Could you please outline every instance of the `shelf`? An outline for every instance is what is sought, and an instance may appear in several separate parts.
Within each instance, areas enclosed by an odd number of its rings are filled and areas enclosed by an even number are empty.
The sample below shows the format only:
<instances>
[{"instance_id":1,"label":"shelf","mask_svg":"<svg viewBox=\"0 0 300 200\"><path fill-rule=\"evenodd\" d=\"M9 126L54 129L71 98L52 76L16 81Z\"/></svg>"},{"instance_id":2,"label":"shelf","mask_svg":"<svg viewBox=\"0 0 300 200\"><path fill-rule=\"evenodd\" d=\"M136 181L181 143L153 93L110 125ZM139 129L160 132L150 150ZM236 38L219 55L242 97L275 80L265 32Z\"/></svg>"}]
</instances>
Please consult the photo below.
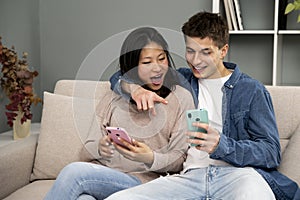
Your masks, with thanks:
<instances>
[{"instance_id":1,"label":"shelf","mask_svg":"<svg viewBox=\"0 0 300 200\"><path fill-rule=\"evenodd\" d=\"M240 70L265 84L272 84L272 65L273 52L272 48L273 42L273 34L263 34L259 35L253 34L237 34L230 37L229 47L229 51L226 58L226 61L233 62L239 66Z\"/></svg>"},{"instance_id":2,"label":"shelf","mask_svg":"<svg viewBox=\"0 0 300 200\"><path fill-rule=\"evenodd\" d=\"M300 30L280 30L279 29L278 34L284 35L285 34L300 34Z\"/></svg>"},{"instance_id":3,"label":"shelf","mask_svg":"<svg viewBox=\"0 0 300 200\"><path fill-rule=\"evenodd\" d=\"M275 34L275 31L273 30L236 30L238 31L234 30L234 31L232 30L228 32L231 34Z\"/></svg>"},{"instance_id":4,"label":"shelf","mask_svg":"<svg viewBox=\"0 0 300 200\"><path fill-rule=\"evenodd\" d=\"M229 44L230 48L227 55L227 61L237 63L240 67L242 71L265 84L274 86L281 85L300 86L300 80L298 76L300 72L299 61L297 60L300 42L300 23L296 23L297 14L293 13L288 15L285 20L282 17L282 11L284 7L279 0L254 0L250 1L246 0L238 0L242 18L244 30L229 30L230 38ZM226 19L226 12L223 0L213 0L219 2L219 13ZM287 27L284 29L280 29L280 27Z\"/></svg>"}]
</instances>

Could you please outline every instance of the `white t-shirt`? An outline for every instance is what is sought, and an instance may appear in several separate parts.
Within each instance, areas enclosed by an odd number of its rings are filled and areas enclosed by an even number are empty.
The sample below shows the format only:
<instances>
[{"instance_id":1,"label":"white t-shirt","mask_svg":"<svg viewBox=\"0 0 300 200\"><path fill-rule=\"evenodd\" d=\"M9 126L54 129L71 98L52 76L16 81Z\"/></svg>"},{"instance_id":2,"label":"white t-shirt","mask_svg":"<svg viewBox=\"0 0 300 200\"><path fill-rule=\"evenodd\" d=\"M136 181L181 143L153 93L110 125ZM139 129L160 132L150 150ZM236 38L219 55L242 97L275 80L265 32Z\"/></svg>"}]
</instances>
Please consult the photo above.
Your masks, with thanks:
<instances>
[{"instance_id":1,"label":"white t-shirt","mask_svg":"<svg viewBox=\"0 0 300 200\"><path fill-rule=\"evenodd\" d=\"M209 125L216 129L221 133L222 129L222 99L223 95L222 88L225 82L230 78L231 74L230 75L223 77L215 79L199 79L198 84L199 88L198 101L199 99L198 109L204 108L208 111ZM190 147L188 151L188 155L186 160L184 164L184 168L183 172L189 169L194 168L200 168L207 167L211 164L212 165L222 166L231 165L221 160L216 160L209 158L209 154L206 152L198 150L194 147Z\"/></svg>"}]
</instances>

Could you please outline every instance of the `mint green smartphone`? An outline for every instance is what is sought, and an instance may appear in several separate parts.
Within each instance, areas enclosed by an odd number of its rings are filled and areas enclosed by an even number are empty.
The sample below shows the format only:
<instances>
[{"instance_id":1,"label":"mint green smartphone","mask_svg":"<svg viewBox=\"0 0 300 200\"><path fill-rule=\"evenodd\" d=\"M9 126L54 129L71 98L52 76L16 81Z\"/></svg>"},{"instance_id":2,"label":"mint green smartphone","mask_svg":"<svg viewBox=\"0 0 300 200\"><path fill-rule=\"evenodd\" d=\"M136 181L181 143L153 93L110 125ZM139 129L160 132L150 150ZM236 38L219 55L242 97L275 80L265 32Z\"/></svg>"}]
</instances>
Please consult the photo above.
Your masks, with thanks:
<instances>
[{"instance_id":1,"label":"mint green smartphone","mask_svg":"<svg viewBox=\"0 0 300 200\"><path fill-rule=\"evenodd\" d=\"M194 122L209 123L208 117L208 113L206 109L195 109L191 110L187 110L186 112L186 116L188 128L189 131L199 132L203 132L206 133L206 131L205 129L196 127L192 125ZM191 146L196 146L196 144L191 144Z\"/></svg>"}]
</instances>

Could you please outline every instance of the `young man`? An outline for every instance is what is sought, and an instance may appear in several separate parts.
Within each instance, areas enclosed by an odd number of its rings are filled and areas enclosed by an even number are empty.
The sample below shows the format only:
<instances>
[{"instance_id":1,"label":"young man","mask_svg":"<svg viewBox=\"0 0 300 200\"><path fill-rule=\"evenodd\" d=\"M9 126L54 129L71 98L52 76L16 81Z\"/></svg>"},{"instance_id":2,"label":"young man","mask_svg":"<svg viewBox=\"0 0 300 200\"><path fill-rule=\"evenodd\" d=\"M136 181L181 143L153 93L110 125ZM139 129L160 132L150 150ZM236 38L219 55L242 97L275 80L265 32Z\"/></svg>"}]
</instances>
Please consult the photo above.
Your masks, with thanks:
<instances>
[{"instance_id":1,"label":"young man","mask_svg":"<svg viewBox=\"0 0 300 200\"><path fill-rule=\"evenodd\" d=\"M219 15L206 12L200 12L193 16L183 25L182 30L185 36L186 50L186 59L190 69L182 68L178 70L190 84L196 107L208 109L210 125L195 122L194 126L206 129L208 133L198 132L187 132L187 136L196 137L187 141L197 145L189 147L187 159L184 164L184 168L180 175L174 175L160 178L140 186L119 192L107 198L109 199L214 199L300 199L300 193L297 184L275 170L280 164L280 150L279 137L271 98L269 93L261 83L242 73L236 64L223 62L229 48L228 44L229 36L227 24ZM146 110L154 108L154 102L168 103L161 98L131 84L124 84L124 90L132 91L132 98L136 101L138 108ZM112 79L112 83L117 82Z\"/></svg>"}]
</instances>

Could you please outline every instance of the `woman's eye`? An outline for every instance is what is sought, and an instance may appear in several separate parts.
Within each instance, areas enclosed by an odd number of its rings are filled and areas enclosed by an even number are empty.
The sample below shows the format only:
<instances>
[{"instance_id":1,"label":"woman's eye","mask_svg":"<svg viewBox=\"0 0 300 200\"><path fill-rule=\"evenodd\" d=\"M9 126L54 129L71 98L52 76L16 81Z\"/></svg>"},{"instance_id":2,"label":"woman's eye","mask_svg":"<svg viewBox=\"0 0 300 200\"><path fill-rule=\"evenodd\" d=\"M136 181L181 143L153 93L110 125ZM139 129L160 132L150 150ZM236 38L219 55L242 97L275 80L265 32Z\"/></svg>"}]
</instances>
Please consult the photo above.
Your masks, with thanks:
<instances>
[{"instance_id":1,"label":"woman's eye","mask_svg":"<svg viewBox=\"0 0 300 200\"><path fill-rule=\"evenodd\" d=\"M146 64L144 65L149 64L152 62L142 62L142 64Z\"/></svg>"},{"instance_id":2,"label":"woman's eye","mask_svg":"<svg viewBox=\"0 0 300 200\"><path fill-rule=\"evenodd\" d=\"M161 61L162 61L166 59L166 57L163 57L158 59Z\"/></svg>"}]
</instances>

